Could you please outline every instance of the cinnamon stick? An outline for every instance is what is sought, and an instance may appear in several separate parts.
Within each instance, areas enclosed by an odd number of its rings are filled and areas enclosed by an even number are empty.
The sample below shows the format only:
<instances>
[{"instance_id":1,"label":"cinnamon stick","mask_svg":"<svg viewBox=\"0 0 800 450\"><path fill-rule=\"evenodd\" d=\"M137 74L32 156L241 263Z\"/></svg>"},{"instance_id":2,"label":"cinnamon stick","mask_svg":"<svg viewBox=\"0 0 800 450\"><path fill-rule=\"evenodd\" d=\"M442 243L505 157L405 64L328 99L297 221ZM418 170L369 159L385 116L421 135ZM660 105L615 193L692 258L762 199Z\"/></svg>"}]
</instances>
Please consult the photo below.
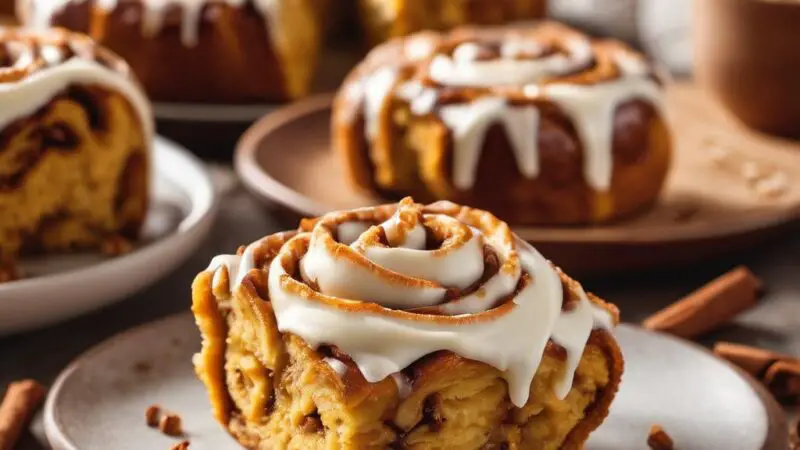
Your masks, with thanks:
<instances>
[{"instance_id":1,"label":"cinnamon stick","mask_svg":"<svg viewBox=\"0 0 800 450\"><path fill-rule=\"evenodd\" d=\"M771 392L779 402L786 404L796 404L800 398L800 361L780 360L771 365L767 370L763 378L764 382Z\"/></svg>"},{"instance_id":2,"label":"cinnamon stick","mask_svg":"<svg viewBox=\"0 0 800 450\"><path fill-rule=\"evenodd\" d=\"M10 383L0 408L0 450L10 450L14 447L21 435L24 428L28 423L36 409L45 397L46 389L34 380L24 380L18 382Z\"/></svg>"},{"instance_id":3,"label":"cinnamon stick","mask_svg":"<svg viewBox=\"0 0 800 450\"><path fill-rule=\"evenodd\" d=\"M645 320L642 325L646 329L670 333L679 337L690 339L715 329L728 322L742 312L754 306L761 295L763 290L763 283L746 267L740 266L717 278L675 303L661 310Z\"/></svg>"},{"instance_id":4,"label":"cinnamon stick","mask_svg":"<svg viewBox=\"0 0 800 450\"><path fill-rule=\"evenodd\" d=\"M800 361L788 355L782 354L761 348L726 342L718 342L713 346L713 351L717 356L730 362L744 370L755 377L761 379L771 365L780 360L789 360Z\"/></svg>"},{"instance_id":5,"label":"cinnamon stick","mask_svg":"<svg viewBox=\"0 0 800 450\"><path fill-rule=\"evenodd\" d=\"M725 342L717 342L713 350L716 355L738 366L763 382L778 401L782 403L796 403L800 397L800 358L755 347Z\"/></svg>"}]
</instances>

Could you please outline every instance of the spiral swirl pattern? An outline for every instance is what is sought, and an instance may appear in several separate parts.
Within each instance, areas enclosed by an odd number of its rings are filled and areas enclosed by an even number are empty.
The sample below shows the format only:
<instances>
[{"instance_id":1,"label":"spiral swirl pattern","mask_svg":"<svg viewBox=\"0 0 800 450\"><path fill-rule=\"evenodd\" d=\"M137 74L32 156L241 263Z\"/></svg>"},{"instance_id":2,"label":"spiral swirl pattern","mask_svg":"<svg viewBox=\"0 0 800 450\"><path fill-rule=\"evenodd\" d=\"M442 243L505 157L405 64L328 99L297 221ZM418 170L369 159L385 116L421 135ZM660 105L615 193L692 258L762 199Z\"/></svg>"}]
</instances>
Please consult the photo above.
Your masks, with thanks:
<instances>
[{"instance_id":1,"label":"spiral swirl pattern","mask_svg":"<svg viewBox=\"0 0 800 450\"><path fill-rule=\"evenodd\" d=\"M593 304L579 286L563 286L558 273L534 248L518 239L505 223L486 212L443 202L425 206L414 203L409 197L398 204L334 213L303 223L299 233L283 245L269 266L268 292L280 331L298 335L312 347L334 345L354 360L368 382L377 382L398 372L425 355L444 349L491 365L504 372L512 401L519 407L526 403L531 383L549 339L566 349L567 369L556 393L564 397L571 387L573 374L592 329L612 326L609 314ZM227 268L235 290L254 267L253 246L246 248L240 260L227 256L217 257L208 269Z\"/></svg>"}]
</instances>

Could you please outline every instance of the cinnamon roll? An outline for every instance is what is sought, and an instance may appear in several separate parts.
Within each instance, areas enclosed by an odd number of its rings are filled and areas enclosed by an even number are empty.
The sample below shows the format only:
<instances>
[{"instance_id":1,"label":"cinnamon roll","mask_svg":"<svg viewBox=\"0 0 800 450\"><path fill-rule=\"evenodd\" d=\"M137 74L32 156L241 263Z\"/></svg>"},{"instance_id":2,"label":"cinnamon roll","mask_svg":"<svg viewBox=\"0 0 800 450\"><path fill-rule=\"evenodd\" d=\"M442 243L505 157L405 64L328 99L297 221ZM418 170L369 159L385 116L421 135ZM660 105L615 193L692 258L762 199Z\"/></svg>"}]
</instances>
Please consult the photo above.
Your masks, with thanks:
<instances>
[{"instance_id":1,"label":"cinnamon roll","mask_svg":"<svg viewBox=\"0 0 800 450\"><path fill-rule=\"evenodd\" d=\"M198 376L208 389L214 416L248 449L316 448L359 449L579 449L607 414L623 373L623 358L611 331L618 320L617 309L590 294L510 231L509 226L489 213L444 201L424 206L408 198L396 204L333 213L303 222L296 231L273 234L240 249L236 255L219 255L194 279L192 308L204 342L194 361Z\"/></svg>"},{"instance_id":2,"label":"cinnamon roll","mask_svg":"<svg viewBox=\"0 0 800 450\"><path fill-rule=\"evenodd\" d=\"M532 27L480 28L460 29L447 34L423 33L391 41L373 50L349 76L335 98L333 114L333 142L356 186L392 198L410 194L425 200L446 199L486 209L515 224L580 224L604 222L640 211L656 201L670 164L671 140L663 109L663 93L658 75L643 57L617 41L596 41L575 30L551 22Z\"/></svg>"},{"instance_id":3,"label":"cinnamon roll","mask_svg":"<svg viewBox=\"0 0 800 450\"><path fill-rule=\"evenodd\" d=\"M379 43L393 37L403 36L422 30L446 30L460 25L471 24L491 25L540 18L545 15L546 0L401 0L397 1L375 0L359 0L360 15L369 41L373 43Z\"/></svg>"},{"instance_id":4,"label":"cinnamon roll","mask_svg":"<svg viewBox=\"0 0 800 450\"><path fill-rule=\"evenodd\" d=\"M37 251L59 251L77 248L100 248L110 239L137 239L147 211L151 149L154 125L148 101L127 66L120 58L91 41L87 36L60 30L38 33L10 28L0 28L0 260L13 260L22 254Z\"/></svg>"},{"instance_id":5,"label":"cinnamon roll","mask_svg":"<svg viewBox=\"0 0 800 450\"><path fill-rule=\"evenodd\" d=\"M318 0L17 0L20 19L25 25L38 29L59 26L87 33L97 41L118 53L127 60L153 99L161 101L223 103L271 102L295 98L306 94L312 81L321 33Z\"/></svg>"}]
</instances>

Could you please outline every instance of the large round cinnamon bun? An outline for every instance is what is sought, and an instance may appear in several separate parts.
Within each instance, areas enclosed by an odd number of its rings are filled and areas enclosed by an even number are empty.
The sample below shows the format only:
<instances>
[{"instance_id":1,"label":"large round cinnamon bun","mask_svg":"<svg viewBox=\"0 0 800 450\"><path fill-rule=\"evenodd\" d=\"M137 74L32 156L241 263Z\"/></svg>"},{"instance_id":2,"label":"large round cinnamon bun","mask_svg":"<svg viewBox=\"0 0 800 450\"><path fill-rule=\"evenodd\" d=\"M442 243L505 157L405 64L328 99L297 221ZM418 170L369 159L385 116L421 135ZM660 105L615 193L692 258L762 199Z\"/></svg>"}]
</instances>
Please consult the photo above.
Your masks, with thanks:
<instances>
[{"instance_id":1,"label":"large round cinnamon bun","mask_svg":"<svg viewBox=\"0 0 800 450\"><path fill-rule=\"evenodd\" d=\"M374 49L348 77L334 102L333 139L356 186L393 198L409 194L422 199L446 199L488 209L514 224L572 224L604 222L639 211L655 202L669 168L671 143L662 105L661 81L646 59L617 41L597 41L557 23L545 23L532 27L483 28L461 29L446 34L424 33L391 41Z\"/></svg>"},{"instance_id":2,"label":"large round cinnamon bun","mask_svg":"<svg viewBox=\"0 0 800 450\"><path fill-rule=\"evenodd\" d=\"M153 135L153 121L148 101L127 66L120 58L99 46L86 36L59 30L37 33L10 28L0 28L0 260L15 259L20 253L104 246L109 240L137 238L147 210L149 158Z\"/></svg>"},{"instance_id":3,"label":"large round cinnamon bun","mask_svg":"<svg viewBox=\"0 0 800 450\"><path fill-rule=\"evenodd\" d=\"M509 230L509 226L489 213L445 202L424 206L406 198L398 204L333 213L301 223L299 230L271 235L240 249L236 255L219 255L193 282L193 311L203 337L202 351L195 358L196 373L207 386L215 417L247 448L428 449L579 449L605 417L620 382L624 361L611 332L619 317L614 307L592 296Z\"/></svg>"},{"instance_id":4,"label":"large round cinnamon bun","mask_svg":"<svg viewBox=\"0 0 800 450\"><path fill-rule=\"evenodd\" d=\"M308 91L313 76L320 37L319 16L315 8L319 0L17 0L20 19L25 25L38 29L59 26L86 33L127 60L153 99L163 101L223 103L238 103L280 101L304 95Z\"/></svg>"}]
</instances>

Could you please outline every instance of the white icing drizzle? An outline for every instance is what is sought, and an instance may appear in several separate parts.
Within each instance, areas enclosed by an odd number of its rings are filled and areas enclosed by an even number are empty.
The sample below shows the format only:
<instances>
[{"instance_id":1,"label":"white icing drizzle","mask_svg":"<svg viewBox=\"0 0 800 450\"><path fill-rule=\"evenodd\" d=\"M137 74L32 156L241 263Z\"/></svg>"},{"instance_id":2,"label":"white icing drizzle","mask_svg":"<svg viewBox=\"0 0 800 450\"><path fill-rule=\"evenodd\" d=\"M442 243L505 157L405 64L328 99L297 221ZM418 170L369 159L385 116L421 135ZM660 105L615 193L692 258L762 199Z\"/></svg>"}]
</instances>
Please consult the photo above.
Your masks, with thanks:
<instances>
[{"instance_id":1,"label":"white icing drizzle","mask_svg":"<svg viewBox=\"0 0 800 450\"><path fill-rule=\"evenodd\" d=\"M616 108L624 102L636 99L648 100L658 111L663 111L663 103L661 91L658 85L650 79L639 76L624 76L619 79L588 86L558 83L546 86L543 90L545 95L561 107L570 117L582 142L584 159L584 177L587 183L598 191L606 191L610 188L613 170L613 157L612 153L613 129Z\"/></svg>"},{"instance_id":2,"label":"white icing drizzle","mask_svg":"<svg viewBox=\"0 0 800 450\"><path fill-rule=\"evenodd\" d=\"M524 49L531 49L532 46L526 46L516 39L504 52L501 48L501 57L488 60L475 60L480 51L480 46L469 42L459 45L454 51L452 57L440 54L434 57L429 66L429 75L432 80L447 86L467 86L490 87L510 85L522 85L538 82L545 77L569 73L588 65L592 59L591 45L584 39L573 39L566 45L568 54L556 53L551 55L532 59L513 59Z\"/></svg>"},{"instance_id":3,"label":"white icing drizzle","mask_svg":"<svg viewBox=\"0 0 800 450\"><path fill-rule=\"evenodd\" d=\"M413 388L401 371L421 357L436 351L448 350L464 357L489 364L501 371L509 386L509 396L514 405L521 407L527 403L533 378L538 369L547 344L551 340L565 349L567 354L564 373L554 388L559 399L567 395L592 329L612 329L613 321L609 313L589 300L585 292L579 288L577 301L570 310L562 312L563 287L559 276L546 259L530 245L513 236L505 223L500 223L488 234L458 221L448 215L427 213L423 215L424 224L433 219L455 229L438 250L402 247L385 248L384 263L398 267L404 265L390 259L404 260L408 252L429 253L428 265L437 261L455 274L472 259L483 261L483 248L464 245L461 249L448 247L447 240L466 242L477 240L493 249L499 257L501 269L495 277L507 285L500 288L491 287L492 278L482 286L482 307L450 310L442 305L435 306L444 316L420 315L414 312L386 314L354 306L364 302L376 303L394 309L399 303L390 296L397 287L390 278L366 274L353 274L349 258L332 256L328 249L339 255L363 252L371 234L396 225L404 212L406 232L401 243L416 243L415 230L425 228L420 222L408 222L408 217L418 217L421 206L403 201L394 216L379 226L369 228L349 246L321 239L330 232L322 223L336 214L323 217L310 234L301 234L292 239L310 239L307 253L300 259L301 275L308 283L309 271L317 275L318 295L352 307L341 308L322 301L315 301L306 294L285 287L298 282L287 273L283 264L284 258L294 258L289 241L269 266L268 287L279 330L297 335L313 348L323 344L334 345L352 358L367 381L374 384L392 376L401 398L408 396ZM240 257L225 255L214 258L208 269L213 272L226 265L232 281L231 291L238 289L246 273L253 267L252 243ZM506 297L515 290L524 270L529 276L529 282L518 291L508 305L492 311L496 301ZM341 295L341 285L330 286L331 279L322 280L318 276L330 274L355 287L350 291L356 295ZM333 357L325 360L340 377L347 371L346 365ZM452 260L438 253L442 250L464 253ZM366 228L364 222L345 222L338 224L358 223L352 227ZM429 281L438 276L425 273L420 276ZM457 299L445 304L459 304L464 299ZM395 276L404 277L409 274L393 272ZM479 223L487 223L486 214ZM405 309L417 305L399 305ZM508 271L508 261L515 267Z\"/></svg>"},{"instance_id":4,"label":"white icing drizzle","mask_svg":"<svg viewBox=\"0 0 800 450\"><path fill-rule=\"evenodd\" d=\"M539 172L539 165L536 128L538 130L539 112L534 106L515 107L508 105L505 98L486 96L469 103L450 105L440 108L439 115L443 122L452 130L454 142L453 183L458 189L468 189L474 184L481 152L488 128L495 123L502 123L510 139L512 149L521 173L528 178L535 178Z\"/></svg>"},{"instance_id":5,"label":"white icing drizzle","mask_svg":"<svg viewBox=\"0 0 800 450\"><path fill-rule=\"evenodd\" d=\"M49 64L18 81L0 83L0 130L16 119L32 114L38 109L49 102L53 97L71 85L77 84L88 85L97 85L118 92L131 102L140 119L148 143L152 139L154 126L149 102L137 84L125 73L121 73L92 60L77 57L61 62L63 56L56 46L42 44L43 59Z\"/></svg>"},{"instance_id":6,"label":"white icing drizzle","mask_svg":"<svg viewBox=\"0 0 800 450\"><path fill-rule=\"evenodd\" d=\"M339 242L349 245L357 240L370 226L370 224L363 222L345 222L337 226L337 235Z\"/></svg>"},{"instance_id":7,"label":"white icing drizzle","mask_svg":"<svg viewBox=\"0 0 800 450\"><path fill-rule=\"evenodd\" d=\"M197 45L203 8L209 3L226 4L233 7L240 8L244 6L247 1L252 1L259 12L265 17L272 31L281 24L273 17L277 15L278 0L140 0L143 9L142 24L142 34L149 37L157 35L163 28L166 14L169 6L176 5L180 7L182 12L181 29L181 41L186 47ZM70 3L81 3L87 0L24 0L19 2L19 14L24 24L37 29L45 29L50 27L54 15L61 11ZM118 5L120 0L97 0L93 3L103 11L112 12ZM278 37L279 33L273 32L273 36Z\"/></svg>"},{"instance_id":8,"label":"white icing drizzle","mask_svg":"<svg viewBox=\"0 0 800 450\"><path fill-rule=\"evenodd\" d=\"M569 312L561 313L562 289L560 278L547 261L532 247L517 240L515 246L501 242L502 231L491 235L482 234L481 239L502 254L501 248L508 247L509 257L519 256L519 271L512 275L516 283L524 269L534 280L518 292L513 299L514 306L505 313L479 320L458 323L391 316L362 310L344 310L294 293L281 285L290 279L282 264L282 253L271 263L268 280L270 296L280 331L298 335L314 348L322 344L335 345L354 360L367 381L377 382L396 374L424 355L441 350L450 350L464 357L484 362L499 369L508 382L511 401L519 407L527 402L533 377L537 371L547 343L551 339L566 349L568 355L567 368L556 389L559 396L563 398L571 386L574 372L592 328L610 326L611 319L592 306L582 290L578 304ZM369 301L393 308L396 303L385 299L397 287L388 279L377 280L348 274L348 258L330 258L329 252L316 249L330 245L316 237L321 230L319 225L314 230L308 251L301 261L301 266L315 266L319 272L346 278L348 284L363 285L353 289L357 296L339 295L317 280L321 294L347 303ZM485 297L504 295L486 288ZM482 310L491 309L497 298L493 298ZM399 256L410 249L393 248ZM425 214L425 220L440 217L434 214ZM460 263L442 262L457 269ZM482 258L482 252L476 248L475 258ZM307 269L301 272L304 278L309 274ZM401 395L406 388L398 385Z\"/></svg>"},{"instance_id":9,"label":"white icing drizzle","mask_svg":"<svg viewBox=\"0 0 800 450\"><path fill-rule=\"evenodd\" d=\"M390 375L395 383L397 387L398 391L398 395L401 399L405 399L410 395L412 391L412 387L405 376L401 373L397 372Z\"/></svg>"},{"instance_id":10,"label":"white icing drizzle","mask_svg":"<svg viewBox=\"0 0 800 450\"><path fill-rule=\"evenodd\" d=\"M224 266L227 269L230 282L229 290L233 291L239 287L247 274L255 267L255 262L253 253L255 246L252 244L245 248L245 250L241 256L235 255L218 255L213 258L205 271L215 272L212 281L213 286L217 286L221 280L218 278L220 273L219 268Z\"/></svg>"},{"instance_id":11,"label":"white icing drizzle","mask_svg":"<svg viewBox=\"0 0 800 450\"><path fill-rule=\"evenodd\" d=\"M594 191L604 192L610 189L613 170L613 139L615 112L619 104L636 99L648 101L663 116L663 99L660 87L650 76L651 68L640 58L619 49L615 59L620 71L618 78L585 85L557 82L541 85L542 79L572 72L590 64L593 58L591 43L586 38L571 38L565 42L566 52L540 56L544 48L536 40L527 40L522 36L511 36L501 45L499 58L480 60L481 46L468 41L455 48L451 56L440 54L433 56L429 63L428 74L433 81L444 87L517 87L528 97L552 101L571 118L581 143L584 156L583 178ZM411 115L419 116L435 113L451 131L453 138L453 184L457 189L468 190L474 186L487 131L495 122L504 125L520 174L534 180L540 173L538 138L540 115L535 105L511 106L502 95L488 94L467 103L449 104L436 109L440 88L424 86L420 81L412 80L398 83L393 95L408 102ZM378 124L397 80L397 69L384 67L364 77L360 82L372 89L362 89L367 139L373 143L379 130ZM370 152L375 163L379 165L378 152Z\"/></svg>"},{"instance_id":12,"label":"white icing drizzle","mask_svg":"<svg viewBox=\"0 0 800 450\"><path fill-rule=\"evenodd\" d=\"M389 67L385 67L378 70L363 80L364 115L366 136L371 142L375 139L379 130L379 122L381 113L397 77L396 69Z\"/></svg>"},{"instance_id":13,"label":"white icing drizzle","mask_svg":"<svg viewBox=\"0 0 800 450\"><path fill-rule=\"evenodd\" d=\"M345 375L348 369L346 365L341 361L335 358L327 357L323 359L333 370L340 378Z\"/></svg>"}]
</instances>

